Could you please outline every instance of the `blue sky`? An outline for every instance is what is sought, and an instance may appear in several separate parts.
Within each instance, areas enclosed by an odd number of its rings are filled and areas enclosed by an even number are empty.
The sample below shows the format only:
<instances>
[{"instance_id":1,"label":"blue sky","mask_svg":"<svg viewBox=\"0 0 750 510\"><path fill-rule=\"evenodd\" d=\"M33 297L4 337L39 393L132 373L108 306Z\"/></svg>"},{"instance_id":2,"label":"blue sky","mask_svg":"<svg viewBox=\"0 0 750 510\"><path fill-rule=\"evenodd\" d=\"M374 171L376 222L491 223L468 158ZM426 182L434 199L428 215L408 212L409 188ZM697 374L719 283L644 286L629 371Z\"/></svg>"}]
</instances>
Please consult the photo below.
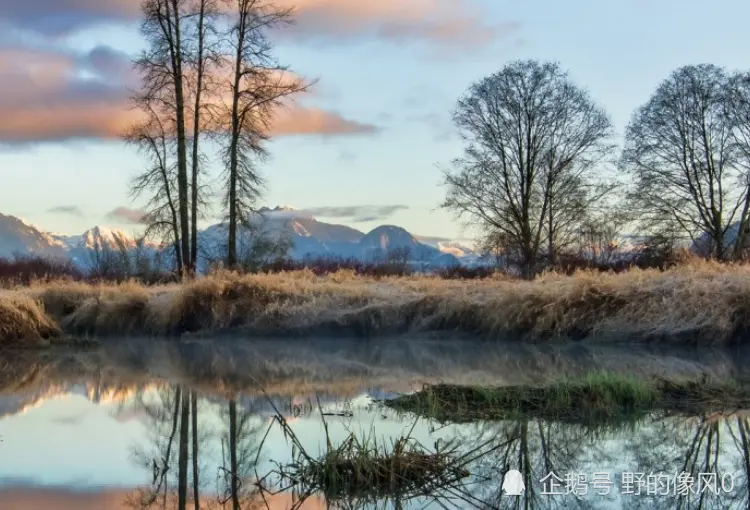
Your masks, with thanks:
<instances>
[{"instance_id":1,"label":"blue sky","mask_svg":"<svg viewBox=\"0 0 750 510\"><path fill-rule=\"evenodd\" d=\"M303 76L320 79L315 92L300 100L305 107L316 108L359 125L378 127L375 132L318 134L313 127L304 135L279 137L271 144L272 157L263 170L268 183L266 205L288 204L300 208L405 205L391 214L370 222L353 222L354 217L318 218L325 221L348 224L365 231L384 223L401 225L414 234L454 238L471 236L448 212L436 210L444 194L440 168L461 154L462 147L451 126L450 114L454 104L471 83L502 68L508 61L522 57L558 61L611 115L620 138L633 110L646 101L661 80L678 66L708 62L734 69L750 68L750 37L745 26L750 16L750 3L745 0L718 0L711 3L694 0L529 1L479 0L401 0L364 4L357 0L298 0L303 4L298 31L280 41L277 52L282 61ZM38 122L56 126L55 136L38 143L27 126L24 136L14 136L16 116L3 128L4 108L40 108L40 102L16 90L2 90L14 84L2 74L27 68L21 51L33 47L36 52L83 54L100 45L132 54L142 44L130 12L114 8L131 0L101 0L101 5L113 4L113 12L87 12L81 7L63 12L69 18L80 16L66 28L51 27L59 18L36 16L26 0L6 0L11 6L0 14L0 27L15 26L18 30L0 35L0 143L9 142L0 149L0 212L24 217L48 230L76 233L99 223L132 231L137 227L107 213L118 207L138 208L128 197L127 183L144 163L134 151L108 136L85 139L67 137L62 114L50 119L40 114ZM41 107L56 100L54 87L48 84ZM79 113L86 98L75 97ZM485 37L485 29L494 29L494 37ZM214 176L220 167L213 164L209 172ZM456 24L455 13L466 14Z\"/></svg>"}]
</instances>

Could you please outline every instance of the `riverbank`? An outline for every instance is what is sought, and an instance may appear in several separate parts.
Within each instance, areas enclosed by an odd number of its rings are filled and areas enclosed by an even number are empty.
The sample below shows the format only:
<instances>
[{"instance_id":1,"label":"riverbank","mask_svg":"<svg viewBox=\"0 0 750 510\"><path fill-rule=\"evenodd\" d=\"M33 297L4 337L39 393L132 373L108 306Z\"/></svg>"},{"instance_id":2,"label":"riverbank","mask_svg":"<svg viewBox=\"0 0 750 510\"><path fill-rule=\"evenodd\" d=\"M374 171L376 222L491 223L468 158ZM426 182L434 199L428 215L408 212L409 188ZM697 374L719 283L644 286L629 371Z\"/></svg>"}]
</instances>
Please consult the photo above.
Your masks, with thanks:
<instances>
[{"instance_id":1,"label":"riverbank","mask_svg":"<svg viewBox=\"0 0 750 510\"><path fill-rule=\"evenodd\" d=\"M421 276L377 278L357 276L347 270L321 277L307 271L252 275L218 273L193 282L149 287L130 282L121 285L56 282L0 291L0 346L45 345L73 338L117 336L181 336L187 334L208 334L235 333L244 336L332 336L376 337L408 333L462 333L492 340L505 339L544 341L566 338L600 340L626 338L631 341L730 345L739 342L750 329L750 267L696 262L666 271L634 270L617 274L581 273L571 276L548 274L529 282L509 279L449 280Z\"/></svg>"}]
</instances>

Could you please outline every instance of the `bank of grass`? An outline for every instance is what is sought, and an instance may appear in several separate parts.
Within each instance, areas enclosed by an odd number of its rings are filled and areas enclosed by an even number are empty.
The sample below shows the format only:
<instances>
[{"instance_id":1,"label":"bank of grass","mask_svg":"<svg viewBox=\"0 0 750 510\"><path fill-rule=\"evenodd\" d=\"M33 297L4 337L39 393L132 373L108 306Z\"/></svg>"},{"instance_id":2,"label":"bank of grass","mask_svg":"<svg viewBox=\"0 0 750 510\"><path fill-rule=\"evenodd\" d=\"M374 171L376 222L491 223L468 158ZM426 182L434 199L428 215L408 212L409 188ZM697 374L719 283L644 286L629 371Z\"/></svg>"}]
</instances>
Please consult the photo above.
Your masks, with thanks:
<instances>
[{"instance_id":1,"label":"bank of grass","mask_svg":"<svg viewBox=\"0 0 750 510\"><path fill-rule=\"evenodd\" d=\"M620 336L631 341L665 341L700 344L727 344L742 341L750 331L750 266L694 262L665 271L637 269L620 273L579 272L573 275L545 274L530 282L501 277L478 280L450 280L425 276L383 277L358 276L349 270L318 276L309 270L245 276L223 271L189 283L146 287L136 283L110 284L91 284L79 282L47 282L0 292L0 345L30 341L38 343L60 336L157 335L234 332L246 335L278 335L341 334L353 336L372 336L415 332L456 331L494 339L518 338L535 341L563 338L612 338Z\"/></svg>"},{"instance_id":2,"label":"bank of grass","mask_svg":"<svg viewBox=\"0 0 750 510\"><path fill-rule=\"evenodd\" d=\"M427 385L420 391L383 401L384 406L400 411L413 413L442 422L471 422L481 420L534 419L601 425L633 421L652 411L693 414L732 412L750 409L750 387L733 382L712 381L708 378L692 381L677 381L658 378L649 380L635 376L606 372L593 372L583 377L564 380L541 387L522 386L479 387L448 385Z\"/></svg>"}]
</instances>

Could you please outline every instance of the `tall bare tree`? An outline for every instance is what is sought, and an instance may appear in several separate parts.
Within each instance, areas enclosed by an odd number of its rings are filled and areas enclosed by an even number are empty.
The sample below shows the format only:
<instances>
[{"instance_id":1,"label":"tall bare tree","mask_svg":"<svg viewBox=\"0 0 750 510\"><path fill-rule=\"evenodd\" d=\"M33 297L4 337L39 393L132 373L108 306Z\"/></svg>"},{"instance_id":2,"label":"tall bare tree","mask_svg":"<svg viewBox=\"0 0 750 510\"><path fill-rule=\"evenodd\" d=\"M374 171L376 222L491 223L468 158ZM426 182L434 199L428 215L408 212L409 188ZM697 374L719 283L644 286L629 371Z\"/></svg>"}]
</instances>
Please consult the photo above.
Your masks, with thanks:
<instances>
[{"instance_id":1,"label":"tall bare tree","mask_svg":"<svg viewBox=\"0 0 750 510\"><path fill-rule=\"evenodd\" d=\"M448 190L443 206L472 221L488 234L502 235L511 242L520 262L522 273L527 277L533 276L545 241L549 244L549 257L554 257L555 234L589 204L587 199L571 193L571 187L583 193L598 180L596 165L609 153L612 130L609 117L590 97L588 93L574 84L558 64L528 60L512 62L496 73L472 85L458 103L453 119L467 145L464 157L454 161L454 170L446 172L445 179Z\"/></svg>"},{"instance_id":2,"label":"tall bare tree","mask_svg":"<svg viewBox=\"0 0 750 510\"><path fill-rule=\"evenodd\" d=\"M212 75L216 73L220 62L219 35L216 27L219 22L219 9L218 0L195 0L190 12L194 21L190 25L191 32L188 40L189 56L186 60L193 79L187 81L192 87L192 110L193 116L192 123L190 220L191 231L190 254L191 267L190 272L195 274L198 252L198 240L197 229L201 199L199 179L200 167L202 160L200 148L201 134L213 123L211 118L213 98L216 92Z\"/></svg>"},{"instance_id":3,"label":"tall bare tree","mask_svg":"<svg viewBox=\"0 0 750 510\"><path fill-rule=\"evenodd\" d=\"M229 8L231 24L227 38L228 54L227 67L232 70L229 80L230 99L223 128L225 172L224 176L225 204L228 215L228 244L227 265L233 267L237 262L237 230L245 221L260 193L263 181L257 166L269 156L264 144L268 140L273 117L284 104L283 100L290 95L305 90L309 85L294 77L273 56L273 45L268 37L268 30L292 23L292 10L280 8L269 0L224 0Z\"/></svg>"},{"instance_id":4,"label":"tall bare tree","mask_svg":"<svg viewBox=\"0 0 750 510\"><path fill-rule=\"evenodd\" d=\"M187 6L187 0L144 0L142 4L142 18L141 31L148 45L134 63L142 78L141 88L135 95L136 106L147 105L148 110L157 114L166 130L174 136L175 146L177 194L177 215L179 219L179 234L180 256L183 269L191 268L190 248L188 178L187 169L186 112L184 70L185 60L183 34L185 30Z\"/></svg>"},{"instance_id":5,"label":"tall bare tree","mask_svg":"<svg viewBox=\"0 0 750 510\"><path fill-rule=\"evenodd\" d=\"M629 195L645 229L679 231L695 240L700 236L708 239L706 254L721 260L731 257L733 250L732 244L743 236L736 236L734 241L726 236L734 221L747 225L749 189L746 170L738 161L737 134L732 120L738 113L730 111L738 105L732 102L733 82L723 69L713 65L704 64L680 67L661 83L648 102L637 110L627 129L622 161L624 170L633 178L633 190Z\"/></svg>"},{"instance_id":6,"label":"tall bare tree","mask_svg":"<svg viewBox=\"0 0 750 510\"><path fill-rule=\"evenodd\" d=\"M734 247L734 257L741 257L747 247L748 235L750 231L750 72L740 72L731 77L729 84L729 97L726 112L729 121L732 127L732 139L734 143L739 165L741 169L739 186L744 190L744 200L737 227L737 234Z\"/></svg>"}]
</instances>

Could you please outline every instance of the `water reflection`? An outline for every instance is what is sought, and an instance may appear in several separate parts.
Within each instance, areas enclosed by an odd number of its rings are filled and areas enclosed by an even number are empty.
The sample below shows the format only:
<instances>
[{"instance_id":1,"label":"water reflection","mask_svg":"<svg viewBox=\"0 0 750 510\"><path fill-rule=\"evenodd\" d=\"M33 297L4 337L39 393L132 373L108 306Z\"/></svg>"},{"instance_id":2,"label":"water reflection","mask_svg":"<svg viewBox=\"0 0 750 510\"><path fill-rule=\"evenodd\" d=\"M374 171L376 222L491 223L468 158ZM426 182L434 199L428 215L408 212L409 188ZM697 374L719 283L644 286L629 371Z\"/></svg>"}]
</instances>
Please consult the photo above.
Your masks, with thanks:
<instances>
[{"instance_id":1,"label":"water reflection","mask_svg":"<svg viewBox=\"0 0 750 510\"><path fill-rule=\"evenodd\" d=\"M133 447L131 461L137 463L150 483L131 491L127 499L130 508L187 509L307 508L321 506L347 508L377 507L504 508L523 509L592 508L748 508L748 473L750 469L750 421L745 414L696 417L652 415L637 423L591 427L534 420L487 422L459 425L434 423L414 416L400 415L372 404L330 400L319 405L309 400L302 402L291 399L237 396L220 402L200 398L192 391L174 384L152 392L139 392L116 412L139 414L149 435ZM428 494L384 498L380 501L327 499L325 494L302 494L277 476L272 484L264 484L302 448L311 456L322 454L328 440L339 443L350 434L380 434L392 440L412 431L425 446L453 439L463 455L470 456L469 477L460 484L432 488ZM717 495L708 490L696 494L696 485L685 494L658 492L648 483L683 472L697 483L702 473L717 473ZM503 475L510 469L519 470L525 489L520 496L506 494L502 488ZM551 472L560 477L560 494L551 495L541 480ZM585 475L578 488L566 487L567 477ZM611 484L593 484L595 472L606 473ZM731 476L732 490L721 490L721 475ZM629 474L635 479L629 487L634 494L626 494ZM381 430L385 421L401 426ZM277 411L284 417L283 424L273 418Z\"/></svg>"},{"instance_id":2,"label":"water reflection","mask_svg":"<svg viewBox=\"0 0 750 510\"><path fill-rule=\"evenodd\" d=\"M252 482L260 435L264 432L265 426L255 413L252 404L238 408L237 399L230 399L217 408L209 402L200 400L195 392L176 385L164 387L153 393L140 393L131 401L117 409L117 413L135 413L143 416L148 436L142 444L133 445L132 458L149 476L151 483L135 489L127 498L128 507L141 509L152 508L204 509L219 508L246 509L257 503L257 490ZM206 421L201 412L212 415ZM221 455L216 459L217 445Z\"/></svg>"},{"instance_id":3,"label":"water reflection","mask_svg":"<svg viewBox=\"0 0 750 510\"><path fill-rule=\"evenodd\" d=\"M109 510L131 508L214 510L218 509L339 507L344 508L512 508L516 509L597 508L750 508L748 489L750 422L747 414L696 416L650 415L638 422L590 428L540 420L486 421L458 424L437 423L417 416L401 415L373 404L371 399L414 388L429 380L449 380L459 384L497 384L555 378L588 370L615 369L688 377L706 372L720 376L748 378L746 358L732 353L635 355L602 348L577 346L520 353L516 347L404 343L346 350L334 342L324 348L276 343L263 344L225 343L164 344L150 349L114 343L94 352L0 354L0 509L36 510L42 508ZM334 497L321 491L309 494L302 487L269 475L292 462L301 447L315 458L326 451L326 428L334 448L351 435L376 438L389 446L407 433L431 452L452 441L471 461L466 467L471 476L445 487L430 486L428 493L378 499ZM697 481L705 473L732 475L732 491L649 494L648 482L682 474ZM503 491L504 476L511 469L518 471L525 490L518 496ZM552 472L561 478L561 495L547 494L541 480ZM566 488L566 476L587 475L574 491ZM611 484L607 495L600 478L594 485L594 473L606 474ZM622 494L629 474L634 494ZM283 414L286 430L275 417ZM298 440L296 446L287 432L292 431Z\"/></svg>"}]
</instances>

